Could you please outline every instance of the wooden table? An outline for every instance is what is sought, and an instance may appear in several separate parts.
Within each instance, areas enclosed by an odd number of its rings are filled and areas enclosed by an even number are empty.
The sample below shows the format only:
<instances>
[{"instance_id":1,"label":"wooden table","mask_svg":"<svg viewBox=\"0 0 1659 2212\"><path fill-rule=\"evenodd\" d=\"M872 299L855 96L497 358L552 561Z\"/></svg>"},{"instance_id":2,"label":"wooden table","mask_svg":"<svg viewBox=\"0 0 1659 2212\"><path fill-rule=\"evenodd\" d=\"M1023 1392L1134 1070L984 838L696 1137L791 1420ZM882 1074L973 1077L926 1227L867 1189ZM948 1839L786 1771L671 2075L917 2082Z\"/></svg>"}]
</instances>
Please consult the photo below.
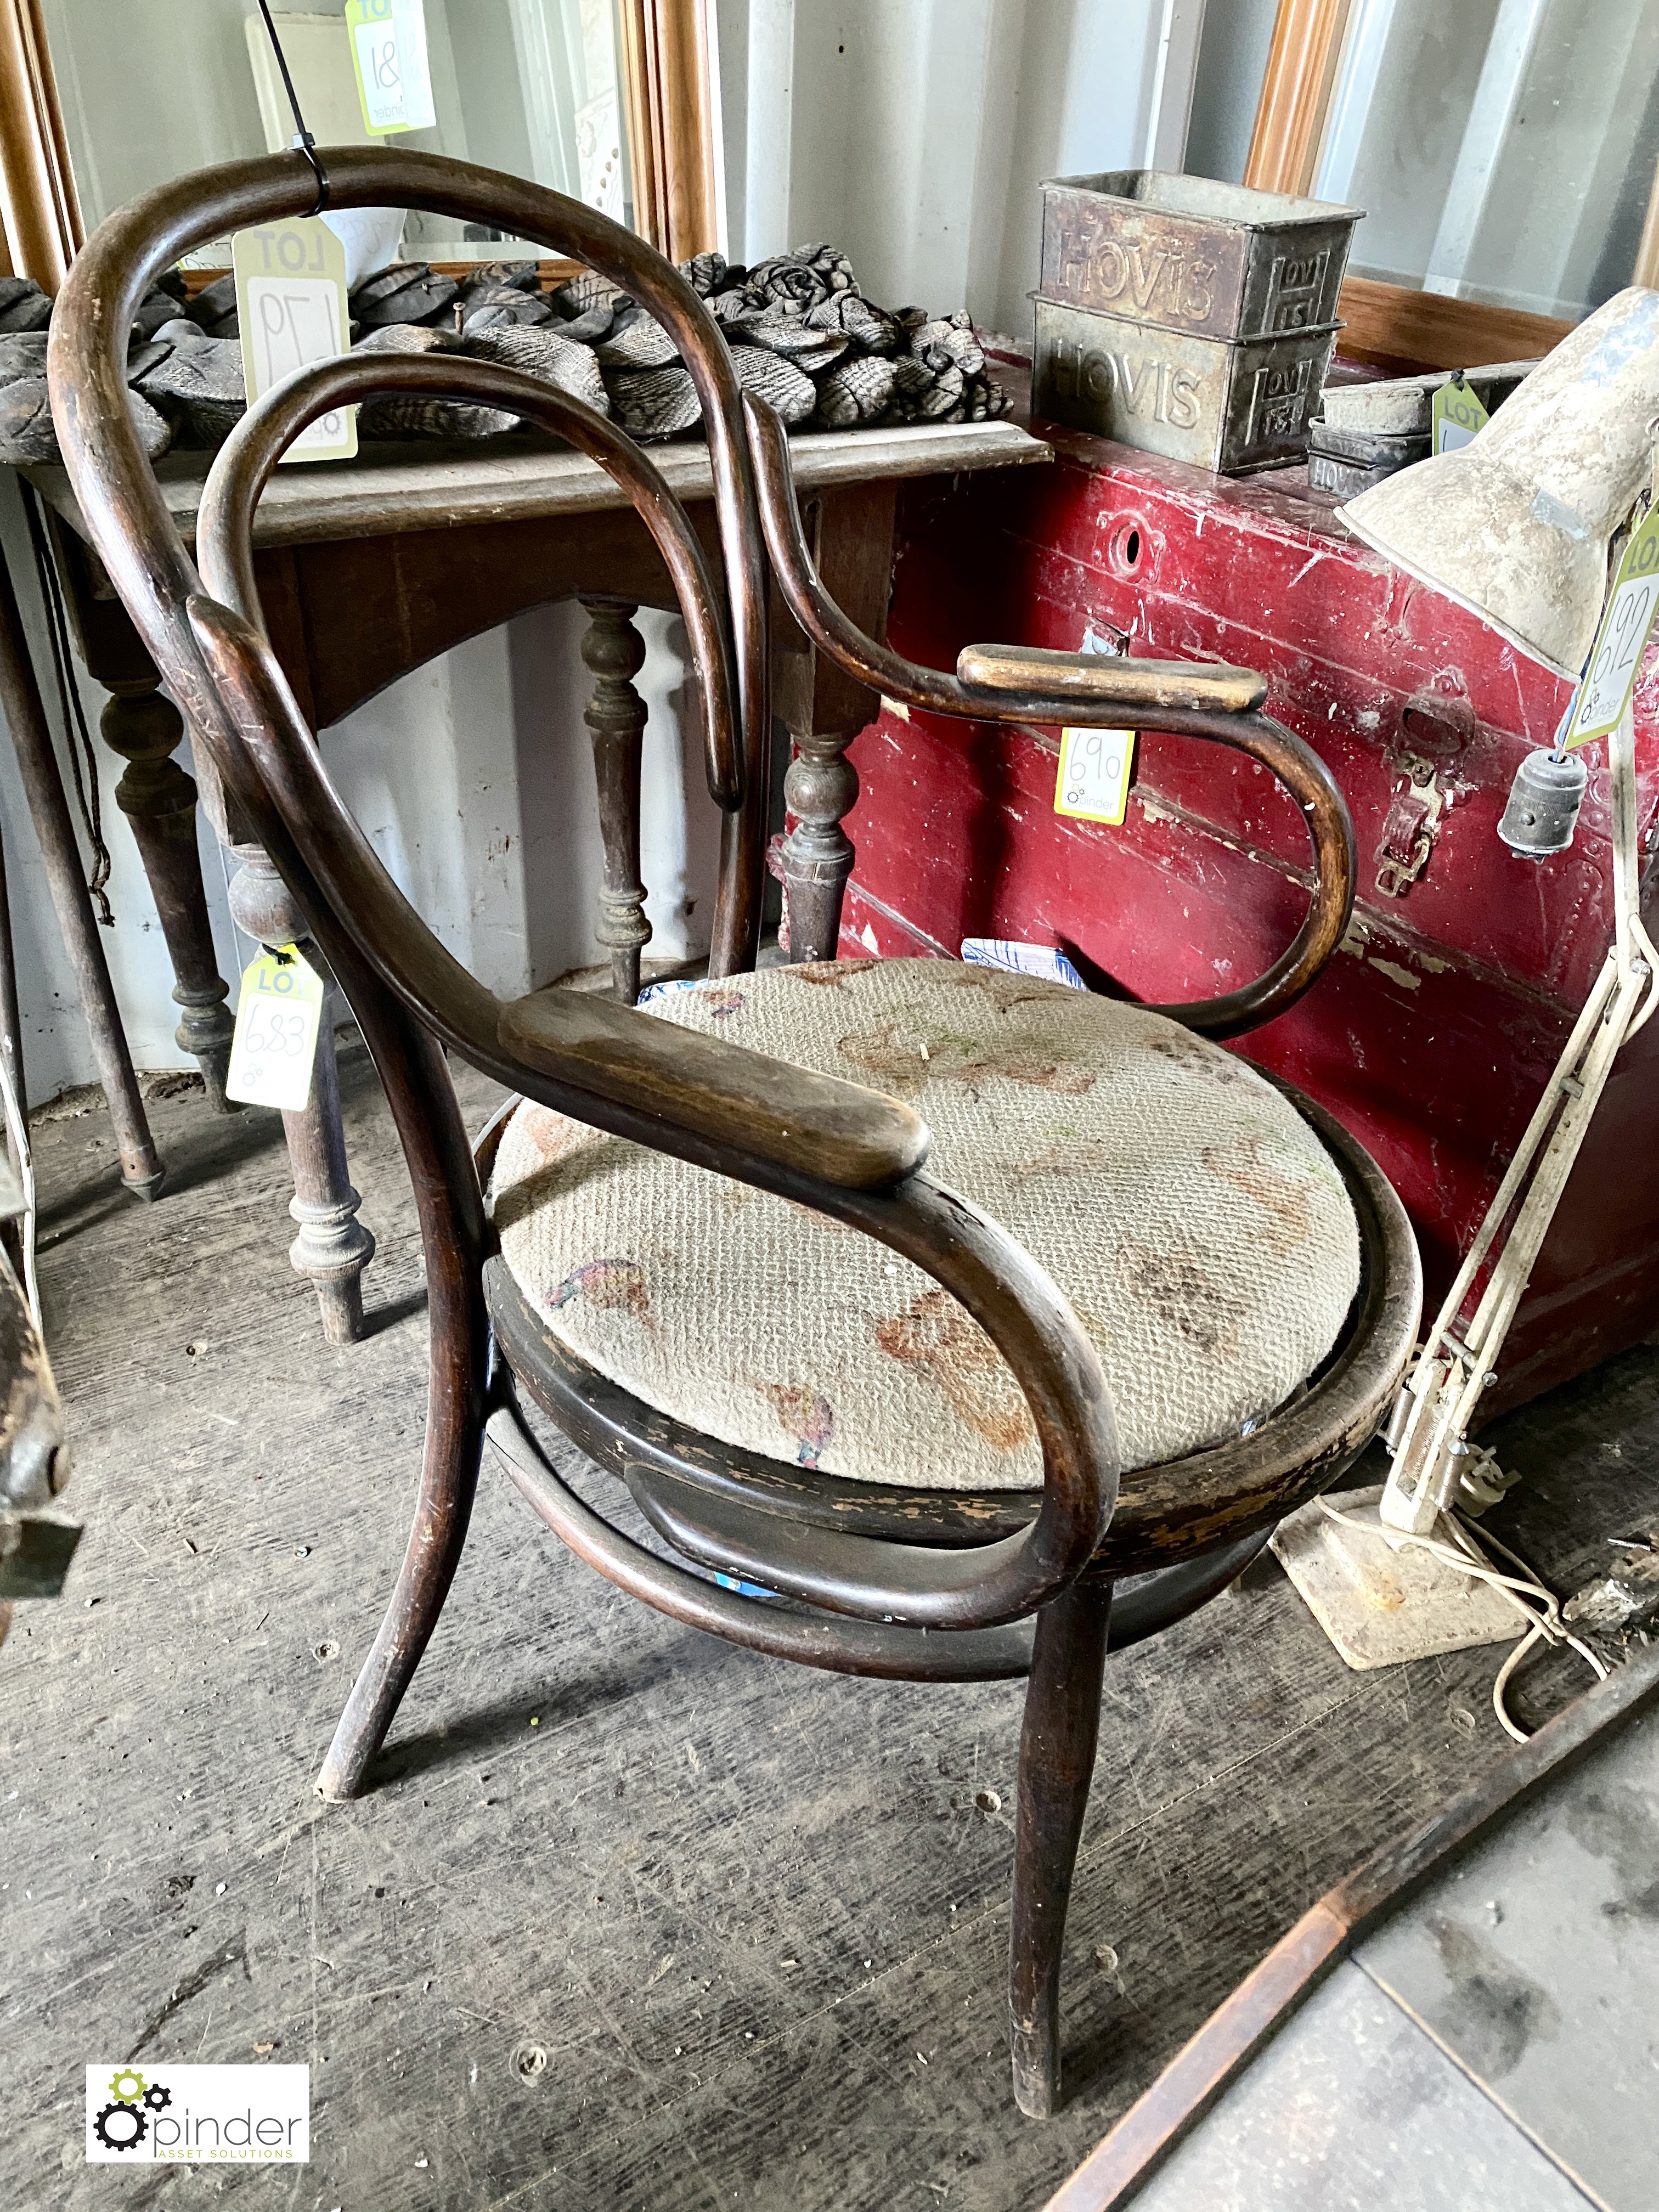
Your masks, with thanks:
<instances>
[{"instance_id":1,"label":"wooden table","mask_svg":"<svg viewBox=\"0 0 1659 2212\"><path fill-rule=\"evenodd\" d=\"M264 494L256 520L257 569L269 633L312 726L320 732L412 669L532 606L578 596L590 613L582 654L596 681L586 717L593 737L605 866L597 935L611 951L617 988L631 999L647 929L639 877L639 759L647 711L632 684L646 651L631 618L640 606L676 607L665 568L632 507L598 465L567 450L517 437L488 447L368 446L352 465L283 468ZM174 969L180 1046L200 1063L213 1104L222 1109L233 1020L212 945L195 836L196 785L173 757L184 726L88 542L64 470L28 471L47 505L73 623L88 672L112 694L101 733L127 763L115 794L137 841ZM1047 461L1050 448L1006 422L800 435L791 445L814 556L829 589L861 629L881 634L891 580L894 510L899 481ZM814 653L789 617L777 613L772 634L772 706L795 747L786 869L840 890L854 856L841 822L858 793L846 746L878 714L878 701ZM361 1275L374 1249L348 1172L330 1025L325 1022L308 1108L283 1116L295 1187L293 1264L315 1285L329 1340L347 1342L362 1332ZM256 940L304 940L306 927L264 853L233 840L222 796L205 776L202 791L216 828L240 862L229 888L233 919ZM652 457L688 510L714 566L720 563L707 447L690 444L658 447ZM170 511L189 542L211 455L181 453L156 465Z\"/></svg>"}]
</instances>

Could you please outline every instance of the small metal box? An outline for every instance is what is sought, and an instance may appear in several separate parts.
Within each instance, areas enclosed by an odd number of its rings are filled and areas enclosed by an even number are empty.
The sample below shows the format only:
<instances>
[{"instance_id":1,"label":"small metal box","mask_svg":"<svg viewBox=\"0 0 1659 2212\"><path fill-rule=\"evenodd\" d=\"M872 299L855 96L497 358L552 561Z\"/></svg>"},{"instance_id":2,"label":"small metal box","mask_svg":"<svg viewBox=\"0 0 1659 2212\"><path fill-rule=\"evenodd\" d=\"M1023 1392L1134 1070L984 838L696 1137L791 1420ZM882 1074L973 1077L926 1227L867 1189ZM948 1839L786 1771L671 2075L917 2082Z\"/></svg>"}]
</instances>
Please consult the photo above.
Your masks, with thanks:
<instances>
[{"instance_id":1,"label":"small metal box","mask_svg":"<svg viewBox=\"0 0 1659 2212\"><path fill-rule=\"evenodd\" d=\"M1429 455L1431 441L1427 432L1396 434L1334 426L1328 418L1329 390L1324 394L1328 413L1311 418L1307 459L1310 486L1316 490L1352 496Z\"/></svg>"},{"instance_id":2,"label":"small metal box","mask_svg":"<svg viewBox=\"0 0 1659 2212\"><path fill-rule=\"evenodd\" d=\"M1044 181L1041 297L1196 337L1225 340L1273 338L1335 324L1340 289L1359 210L1313 199L1267 192L1185 174L1129 170Z\"/></svg>"},{"instance_id":3,"label":"small metal box","mask_svg":"<svg viewBox=\"0 0 1659 2212\"><path fill-rule=\"evenodd\" d=\"M1242 473L1294 462L1305 453L1309 419L1322 394L1334 341L1334 324L1242 343L1188 334L1057 302L1036 297L1033 402L1035 411L1059 422L1221 473Z\"/></svg>"}]
</instances>

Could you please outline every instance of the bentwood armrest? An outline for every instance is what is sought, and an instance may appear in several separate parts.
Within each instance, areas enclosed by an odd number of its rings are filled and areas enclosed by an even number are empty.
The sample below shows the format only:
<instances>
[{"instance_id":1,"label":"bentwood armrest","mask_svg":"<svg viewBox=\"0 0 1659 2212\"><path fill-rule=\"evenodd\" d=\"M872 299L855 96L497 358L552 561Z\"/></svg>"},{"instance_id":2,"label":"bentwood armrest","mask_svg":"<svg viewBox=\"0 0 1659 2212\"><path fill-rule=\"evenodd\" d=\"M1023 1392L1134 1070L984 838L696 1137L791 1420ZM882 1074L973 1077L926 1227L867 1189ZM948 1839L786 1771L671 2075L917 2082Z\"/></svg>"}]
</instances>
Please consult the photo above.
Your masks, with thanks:
<instances>
[{"instance_id":1,"label":"bentwood armrest","mask_svg":"<svg viewBox=\"0 0 1659 2212\"><path fill-rule=\"evenodd\" d=\"M418 1001L422 1019L506 1081L524 1067L570 1087L578 1115L581 1096L623 1108L674 1129L852 1191L885 1190L915 1175L932 1143L926 1123L899 1099L685 1030L596 995L554 988L501 1006L438 942L397 887L324 776L316 747L268 643L241 616L199 593L187 602L192 633L217 690L226 726L199 718L200 735L273 851L294 839L300 864L324 887L366 958Z\"/></svg>"},{"instance_id":2,"label":"bentwood armrest","mask_svg":"<svg viewBox=\"0 0 1659 2212\"><path fill-rule=\"evenodd\" d=\"M1045 691L1058 699L1118 703L1129 709L1164 708L1249 713L1261 706L1268 690L1266 678L1256 672L1223 664L1204 665L1072 653L1038 647L976 643L963 648L956 665L959 681L970 690L997 693Z\"/></svg>"},{"instance_id":3,"label":"bentwood armrest","mask_svg":"<svg viewBox=\"0 0 1659 2212\"><path fill-rule=\"evenodd\" d=\"M527 1066L598 1097L659 1116L671 1126L726 1143L846 1189L885 1188L913 1176L927 1158L932 1139L927 1126L909 1107L892 1097L787 1063L665 1022L591 994L554 988L509 1003L500 1014L499 1037L504 1048Z\"/></svg>"}]
</instances>

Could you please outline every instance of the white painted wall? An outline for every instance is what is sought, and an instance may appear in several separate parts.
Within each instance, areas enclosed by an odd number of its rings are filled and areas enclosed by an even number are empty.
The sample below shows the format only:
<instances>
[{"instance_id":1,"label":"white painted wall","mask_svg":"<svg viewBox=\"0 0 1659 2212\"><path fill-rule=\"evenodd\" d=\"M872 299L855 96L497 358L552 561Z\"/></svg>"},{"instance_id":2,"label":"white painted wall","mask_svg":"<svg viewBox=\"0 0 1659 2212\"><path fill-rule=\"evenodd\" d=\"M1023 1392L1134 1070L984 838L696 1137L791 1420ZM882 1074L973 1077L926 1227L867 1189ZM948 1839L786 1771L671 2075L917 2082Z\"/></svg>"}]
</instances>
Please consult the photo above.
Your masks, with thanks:
<instances>
[{"instance_id":1,"label":"white painted wall","mask_svg":"<svg viewBox=\"0 0 1659 2212\"><path fill-rule=\"evenodd\" d=\"M849 253L866 291L886 305L917 302L943 312L964 305L986 326L1025 337L1038 270L1040 210L1036 186L1044 177L1140 164L1148 143L1157 58L1168 12L1179 21L1190 0L717 0L731 255L746 262L810 240L830 238ZM1171 82L1170 98L1185 100L1186 86Z\"/></svg>"},{"instance_id":2,"label":"white painted wall","mask_svg":"<svg viewBox=\"0 0 1659 2212\"><path fill-rule=\"evenodd\" d=\"M1269 52L1279 0L1211 0L1203 22L1184 165L1189 173L1227 183L1242 183Z\"/></svg>"}]
</instances>

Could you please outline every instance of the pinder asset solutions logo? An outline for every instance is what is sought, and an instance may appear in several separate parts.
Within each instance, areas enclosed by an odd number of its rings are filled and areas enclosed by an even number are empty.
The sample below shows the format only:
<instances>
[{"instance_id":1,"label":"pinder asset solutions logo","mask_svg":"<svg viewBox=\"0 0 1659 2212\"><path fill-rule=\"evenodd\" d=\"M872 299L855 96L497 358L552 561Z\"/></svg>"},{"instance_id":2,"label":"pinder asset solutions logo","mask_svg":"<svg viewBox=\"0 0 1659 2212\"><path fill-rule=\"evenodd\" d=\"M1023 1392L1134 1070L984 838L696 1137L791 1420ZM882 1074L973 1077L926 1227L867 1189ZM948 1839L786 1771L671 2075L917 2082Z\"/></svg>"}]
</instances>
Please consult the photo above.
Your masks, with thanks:
<instances>
[{"instance_id":1,"label":"pinder asset solutions logo","mask_svg":"<svg viewBox=\"0 0 1659 2212\"><path fill-rule=\"evenodd\" d=\"M140 2070L130 2066L88 2066L86 2156L92 2162L134 2163L159 2161L288 2164L309 2161L309 2069L307 2065L183 2065Z\"/></svg>"}]
</instances>

